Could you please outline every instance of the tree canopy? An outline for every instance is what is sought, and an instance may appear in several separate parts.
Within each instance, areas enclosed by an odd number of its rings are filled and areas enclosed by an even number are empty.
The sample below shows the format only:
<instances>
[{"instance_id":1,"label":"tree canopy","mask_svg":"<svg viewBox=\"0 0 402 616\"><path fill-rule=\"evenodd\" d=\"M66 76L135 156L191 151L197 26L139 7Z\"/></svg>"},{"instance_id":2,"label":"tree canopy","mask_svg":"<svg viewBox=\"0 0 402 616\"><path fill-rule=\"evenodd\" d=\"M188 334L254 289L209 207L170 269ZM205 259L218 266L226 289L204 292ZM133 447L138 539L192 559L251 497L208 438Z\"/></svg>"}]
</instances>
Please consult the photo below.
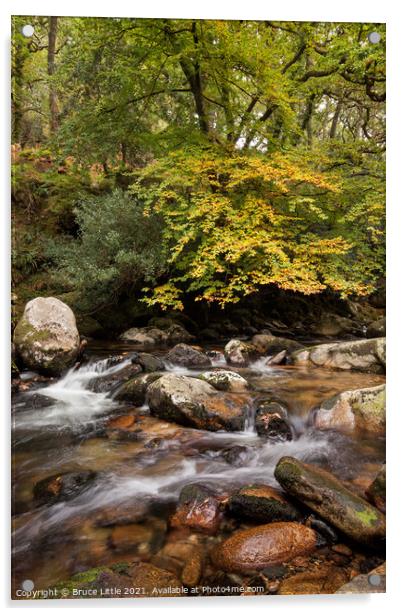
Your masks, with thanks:
<instances>
[{"instance_id":1,"label":"tree canopy","mask_svg":"<svg viewBox=\"0 0 402 616\"><path fill-rule=\"evenodd\" d=\"M369 295L384 272L385 160L385 26L380 24L181 20L160 19L15 17L13 21L13 142L23 150L46 151L53 171L74 177L88 174L88 193L70 194L74 229L57 229L59 250L46 264L63 280L66 288L77 290L94 309L107 300L118 301L121 293L136 292L149 304L182 309L184 295L224 306L269 284L310 295L328 289L343 295ZM23 36L20 28L30 22L36 31L31 39ZM374 30L382 36L377 44L370 43L368 34Z\"/></svg>"}]
</instances>

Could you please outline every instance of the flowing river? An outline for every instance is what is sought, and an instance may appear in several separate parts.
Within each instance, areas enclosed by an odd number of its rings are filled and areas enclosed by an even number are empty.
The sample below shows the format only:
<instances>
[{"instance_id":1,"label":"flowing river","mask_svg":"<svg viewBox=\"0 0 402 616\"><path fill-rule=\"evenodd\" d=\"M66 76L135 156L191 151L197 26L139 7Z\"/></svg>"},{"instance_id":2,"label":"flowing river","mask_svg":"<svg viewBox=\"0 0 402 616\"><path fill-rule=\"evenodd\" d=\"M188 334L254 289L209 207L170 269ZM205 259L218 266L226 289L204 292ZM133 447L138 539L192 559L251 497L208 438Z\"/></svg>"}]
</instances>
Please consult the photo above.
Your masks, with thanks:
<instances>
[{"instance_id":1,"label":"flowing river","mask_svg":"<svg viewBox=\"0 0 402 616\"><path fill-rule=\"evenodd\" d=\"M46 587L88 568L128 560L143 555L148 559L163 545L167 519L173 511L182 486L194 482L206 484L222 494L235 487L258 482L277 486L273 474L276 463L284 454L325 467L362 493L385 458L385 440L360 433L348 434L332 431L319 431L312 427L312 414L318 403L344 390L377 385L384 382L384 376L291 367L266 367L264 357L245 369L235 370L246 377L252 387L250 413L245 430L241 432L208 432L173 426L151 419L147 405L136 409L115 400L107 385L115 373L130 364L130 345L98 344L89 349L89 361L61 378L17 394L13 402L13 565L14 585L18 586L26 579L34 580L36 587ZM271 394L287 404L294 440L274 443L262 439L254 432L252 411L257 400ZM33 500L33 486L40 480L53 475L92 470L97 476L88 489L68 501L39 505ZM143 423L141 432L113 429L112 419L128 414L138 415ZM165 364L167 372L197 376L198 372ZM127 529L128 523L132 532L126 540L118 541L118 528ZM222 353L214 353L214 366L226 366ZM124 356L119 363L110 362L106 357L119 352ZM23 379L29 380L32 375L23 373ZM156 353L162 358L166 350Z\"/></svg>"}]
</instances>

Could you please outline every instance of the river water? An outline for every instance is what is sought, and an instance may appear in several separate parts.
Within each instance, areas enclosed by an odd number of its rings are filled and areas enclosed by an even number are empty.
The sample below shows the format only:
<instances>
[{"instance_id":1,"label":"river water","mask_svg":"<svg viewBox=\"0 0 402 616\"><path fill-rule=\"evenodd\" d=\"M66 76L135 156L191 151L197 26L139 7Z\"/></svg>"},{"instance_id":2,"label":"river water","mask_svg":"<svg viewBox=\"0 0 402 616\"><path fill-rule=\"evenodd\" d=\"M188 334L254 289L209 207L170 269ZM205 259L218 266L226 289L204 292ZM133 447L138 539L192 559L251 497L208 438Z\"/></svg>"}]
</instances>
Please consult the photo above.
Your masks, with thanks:
<instances>
[{"instance_id":1,"label":"river water","mask_svg":"<svg viewBox=\"0 0 402 616\"><path fill-rule=\"evenodd\" d=\"M349 434L313 429L311 420L313 409L326 398L345 390L377 385L385 381L383 376L291 367L266 367L264 357L245 369L238 370L252 385L251 394L246 395L250 405L250 416L244 431L235 433L214 433L172 426L150 417L148 407L134 408L116 401L108 391L98 393L94 384L110 377L129 364L130 345L98 345L89 351L91 357L88 363L45 386L17 394L13 402L13 585L18 588L25 579L33 580L36 587L45 588L88 568L138 558L143 554L148 560L163 544L166 522L172 512L182 486L197 481L210 486L223 494L238 486L258 482L277 486L273 474L276 463L283 455L290 455L328 469L361 493L376 474L385 456L385 439L360 433ZM292 441L277 443L267 442L257 436L253 428L252 413L258 398L273 396L287 404L294 437ZM84 470L96 471L96 479L86 491L68 501L38 506L31 493L35 482L53 475ZM131 415L139 419L140 432L113 429L109 421L122 415ZM166 365L167 372L197 376L197 371ZM122 352L123 360L112 366L106 356ZM129 527L131 540L117 540L119 526L125 532ZM215 366L225 366L223 355L218 353L213 360ZM236 453L229 462L225 454L229 449Z\"/></svg>"}]
</instances>

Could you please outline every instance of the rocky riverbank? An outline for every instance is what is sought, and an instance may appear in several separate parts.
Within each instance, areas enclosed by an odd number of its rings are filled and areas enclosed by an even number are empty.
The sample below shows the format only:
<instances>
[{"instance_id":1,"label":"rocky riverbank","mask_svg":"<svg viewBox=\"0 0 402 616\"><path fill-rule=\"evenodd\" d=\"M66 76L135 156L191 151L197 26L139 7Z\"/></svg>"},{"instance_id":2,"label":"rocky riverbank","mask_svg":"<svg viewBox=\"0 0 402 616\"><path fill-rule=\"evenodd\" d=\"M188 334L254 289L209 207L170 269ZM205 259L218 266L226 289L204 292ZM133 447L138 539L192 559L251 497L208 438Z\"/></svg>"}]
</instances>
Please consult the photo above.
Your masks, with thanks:
<instances>
[{"instance_id":1,"label":"rocky riverbank","mask_svg":"<svg viewBox=\"0 0 402 616\"><path fill-rule=\"evenodd\" d=\"M180 324L168 323L127 330L109 353L106 347L96 359L96 345L81 343L72 312L58 300L40 298L29 303L15 333L14 410L14 592L25 578L37 580L37 586L68 590L68 596L102 596L103 589L113 587L130 596L233 594L300 594L346 592L352 581L383 564L385 544L385 470L383 466L385 418L385 339L381 337L314 344L261 329L216 345L197 340Z\"/></svg>"}]
</instances>

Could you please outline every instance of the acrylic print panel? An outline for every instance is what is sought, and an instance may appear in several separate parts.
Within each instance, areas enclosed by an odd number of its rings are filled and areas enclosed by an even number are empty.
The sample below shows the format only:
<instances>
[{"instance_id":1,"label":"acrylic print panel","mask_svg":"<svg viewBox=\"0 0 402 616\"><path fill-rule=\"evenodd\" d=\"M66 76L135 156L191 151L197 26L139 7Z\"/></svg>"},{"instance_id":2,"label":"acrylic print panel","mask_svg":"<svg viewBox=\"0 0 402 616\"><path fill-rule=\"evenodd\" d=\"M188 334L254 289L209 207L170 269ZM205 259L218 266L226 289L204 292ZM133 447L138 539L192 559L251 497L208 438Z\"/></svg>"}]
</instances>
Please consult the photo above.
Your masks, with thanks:
<instances>
[{"instance_id":1,"label":"acrylic print panel","mask_svg":"<svg viewBox=\"0 0 402 616\"><path fill-rule=\"evenodd\" d=\"M12 26L12 264L13 522L12 595L14 599L295 594L385 592L385 270L384 266L385 32L384 24L14 16Z\"/></svg>"}]
</instances>

